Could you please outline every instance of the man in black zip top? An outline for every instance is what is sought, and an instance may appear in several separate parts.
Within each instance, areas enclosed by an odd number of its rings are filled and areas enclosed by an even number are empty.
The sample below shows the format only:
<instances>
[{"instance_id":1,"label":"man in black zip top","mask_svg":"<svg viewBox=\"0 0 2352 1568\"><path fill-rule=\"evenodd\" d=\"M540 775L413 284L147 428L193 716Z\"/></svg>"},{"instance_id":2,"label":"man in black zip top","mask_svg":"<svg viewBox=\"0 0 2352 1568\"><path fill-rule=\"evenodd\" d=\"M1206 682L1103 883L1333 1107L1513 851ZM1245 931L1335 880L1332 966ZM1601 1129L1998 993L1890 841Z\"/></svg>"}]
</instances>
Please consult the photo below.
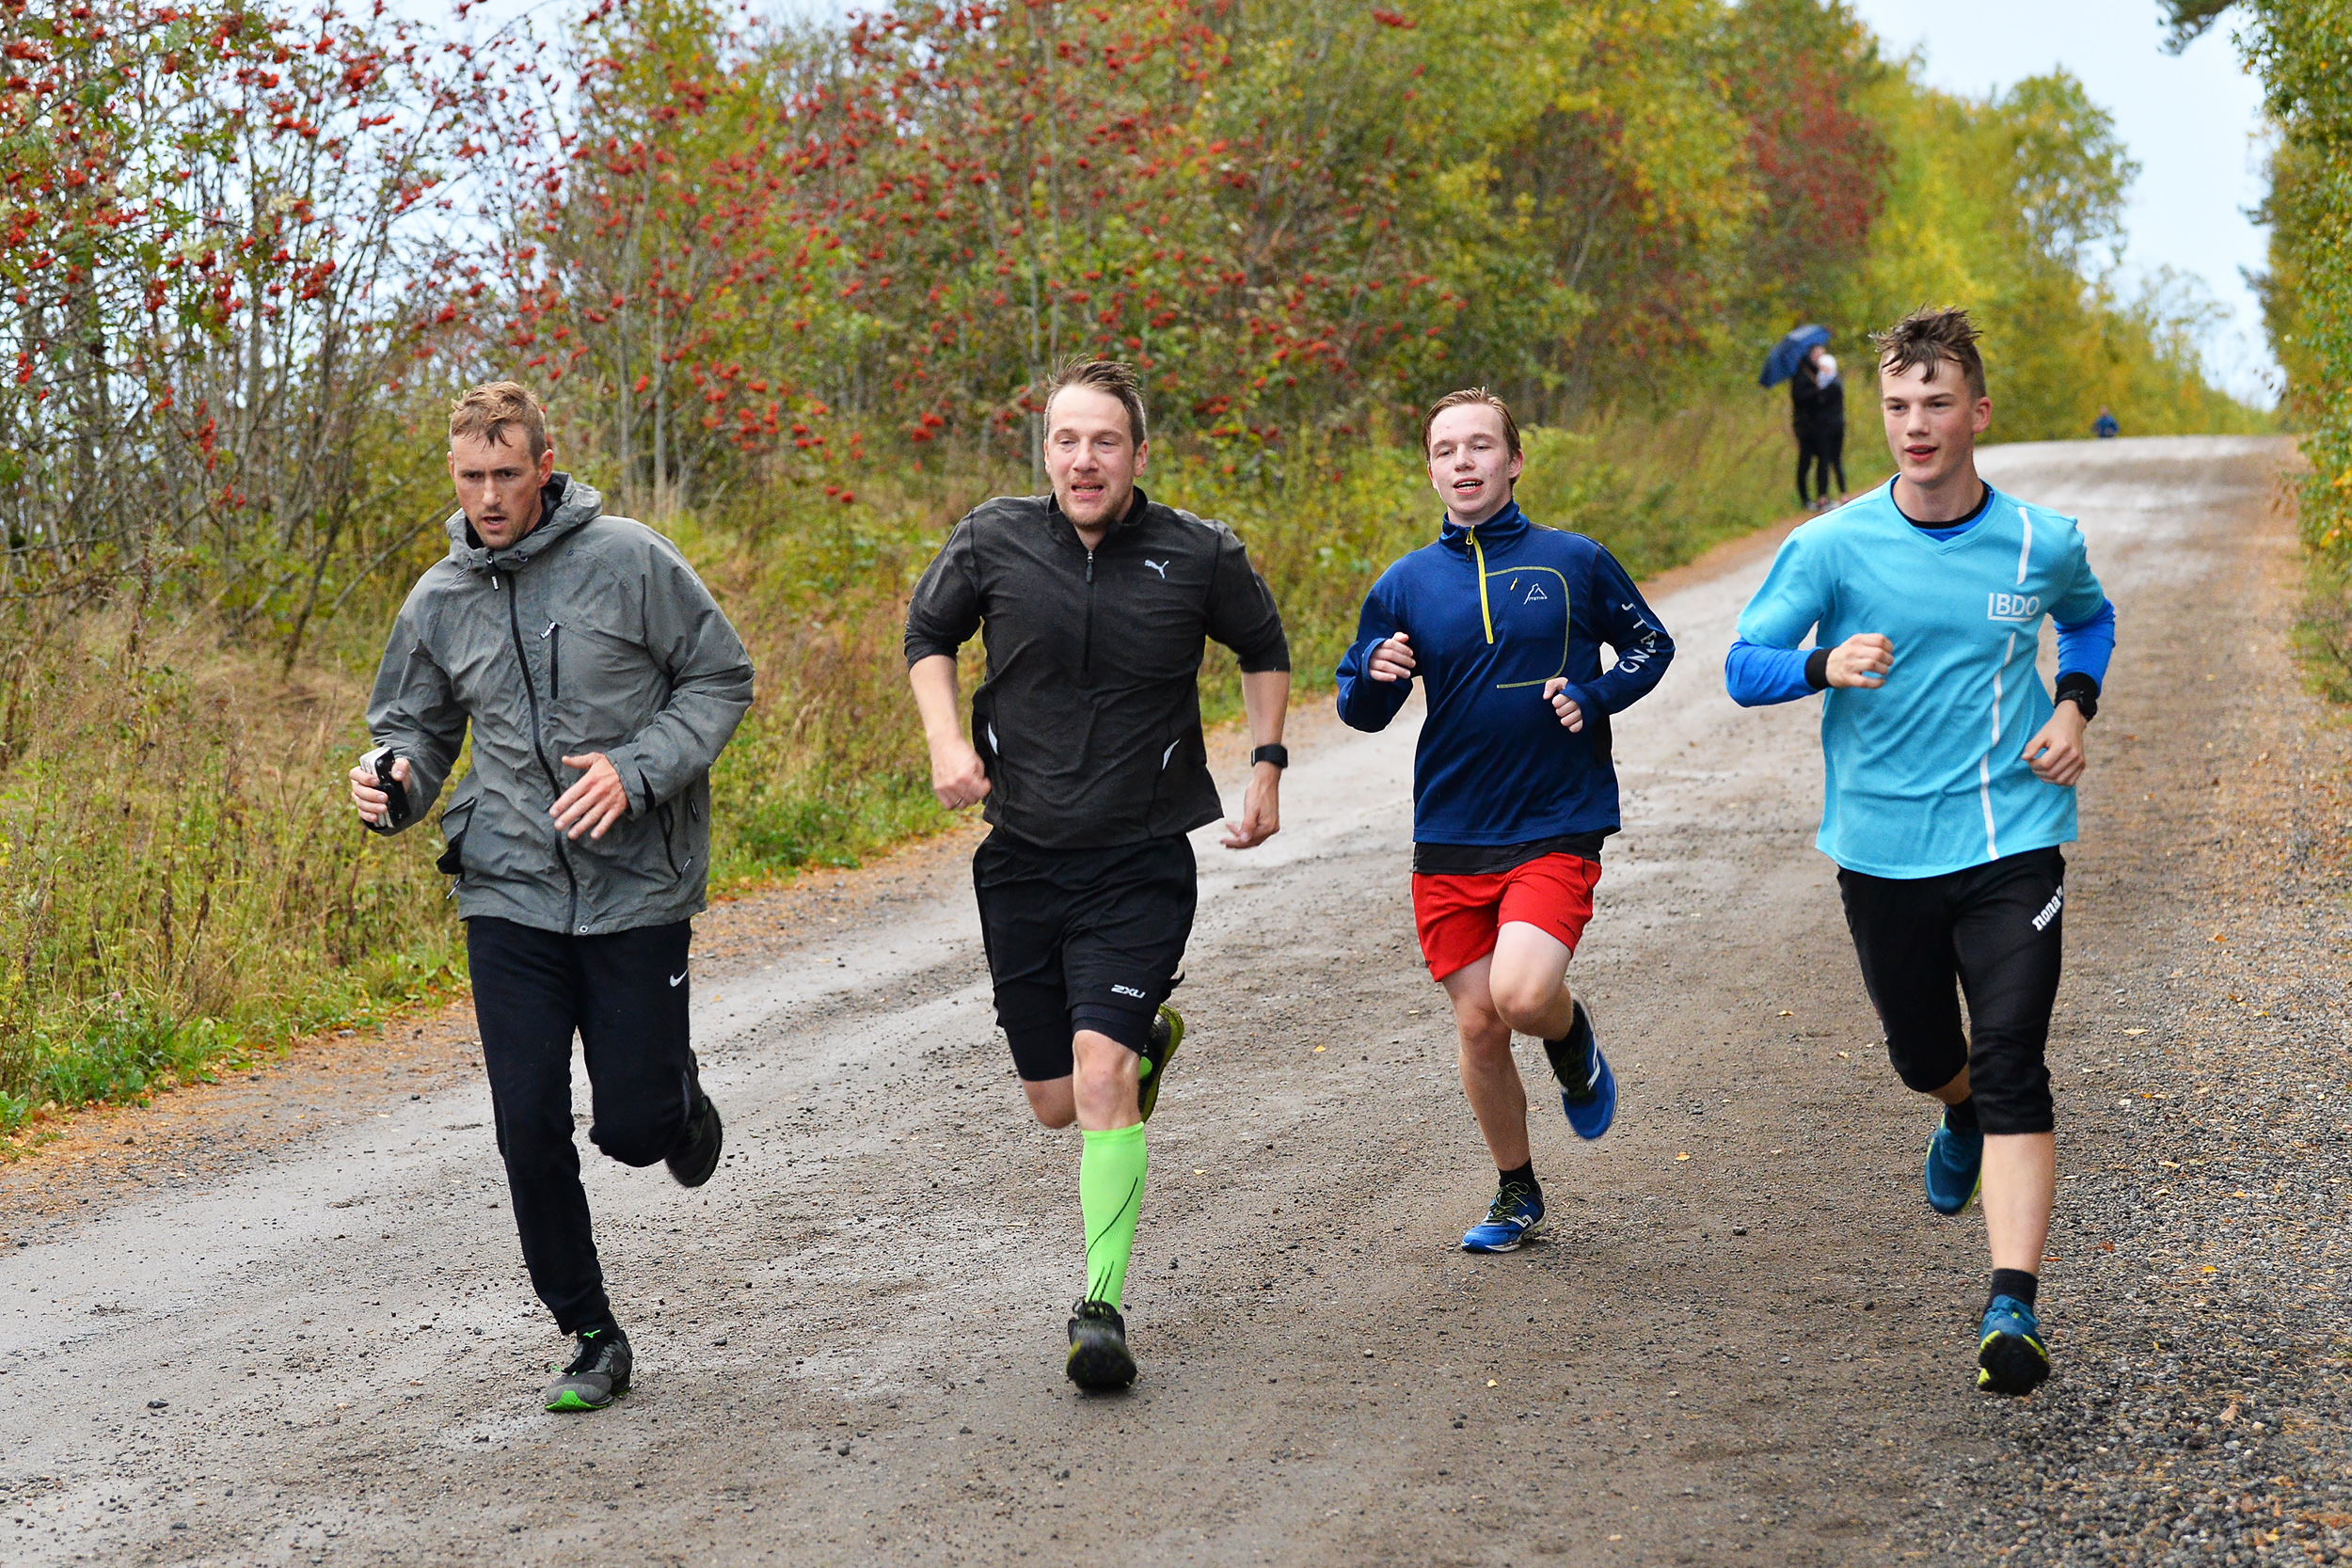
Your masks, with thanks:
<instances>
[{"instance_id":1,"label":"man in black zip top","mask_svg":"<svg viewBox=\"0 0 2352 1568\"><path fill-rule=\"evenodd\" d=\"M369 829L390 834L423 817L471 733L472 765L441 816L442 869L453 875L500 1148L532 1285L578 1350L544 1400L550 1411L599 1410L629 1386L632 1354L605 1292L572 1129L571 1041L579 1034L595 1099L590 1138L609 1156L637 1167L664 1160L679 1183L698 1187L717 1167L723 1134L718 1111L702 1090L688 1032L690 917L703 909L709 819L708 769L752 701L753 668L739 637L675 546L644 524L606 515L598 492L555 468L541 408L523 387L507 381L468 390L451 412L449 464L461 509L449 519L450 553L425 573L405 602L385 652L367 714L376 749L349 772L353 805Z\"/></svg>"},{"instance_id":2,"label":"man in black zip top","mask_svg":"<svg viewBox=\"0 0 2352 1568\"><path fill-rule=\"evenodd\" d=\"M1235 651L1254 749L1241 820L1225 825L1228 848L1251 848L1277 832L1289 671L1286 639L1270 593L1229 528L1150 500L1135 483L1149 457L1140 381L1126 364L1080 358L1061 368L1047 393L1044 445L1050 497L993 499L962 518L914 593L904 643L940 800L952 810L982 802L993 832L975 854L974 874L997 1014L1035 1116L1047 1127L1083 1129L1080 1183L1088 1282L1069 1324L1068 1376L1084 1390L1123 1388L1136 1375L1120 1308L1147 1167L1144 1132L1184 1027L1166 999L1176 982L1196 909L1196 863L1185 833L1223 815L1203 746L1197 678L1208 638ZM974 694L968 739L960 717L956 653L977 632L986 643L986 678Z\"/></svg>"}]
</instances>

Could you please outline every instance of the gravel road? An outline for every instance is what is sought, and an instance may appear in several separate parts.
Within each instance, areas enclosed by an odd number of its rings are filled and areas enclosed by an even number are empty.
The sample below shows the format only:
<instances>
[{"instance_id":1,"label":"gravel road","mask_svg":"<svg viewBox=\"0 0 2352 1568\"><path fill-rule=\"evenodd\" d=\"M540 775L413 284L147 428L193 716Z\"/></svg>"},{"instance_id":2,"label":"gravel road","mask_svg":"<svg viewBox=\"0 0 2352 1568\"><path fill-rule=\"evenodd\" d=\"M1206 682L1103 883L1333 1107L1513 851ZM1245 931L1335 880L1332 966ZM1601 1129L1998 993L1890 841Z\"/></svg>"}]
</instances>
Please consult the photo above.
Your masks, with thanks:
<instances>
[{"instance_id":1,"label":"gravel road","mask_svg":"<svg viewBox=\"0 0 2352 1568\"><path fill-rule=\"evenodd\" d=\"M1995 448L1983 455L1994 481L2079 515L2122 621L2069 897L2070 972L2054 1040L2065 1180L2043 1296L2058 1375L2029 1402L1988 1402L1967 1386L1984 1271L1980 1222L1937 1220L1917 1192L1930 1116L1887 1069L1813 832L1820 772L1812 705L1744 713L1722 692L1722 653L1770 554L1767 538L1661 585L1655 603L1682 649L1662 688L1617 726L1626 815L1577 971L1625 1085L1617 1129L1589 1148L1543 1114L1534 1156L1555 1208L1549 1242L1481 1260L1454 1248L1493 1181L1453 1074L1449 1017L1416 959L1407 905L1410 723L1375 738L1301 715L1279 838L1245 856L1202 838L1203 908L1180 1000L1192 1028L1152 1127L1152 1175L1128 1300L1143 1377L1126 1398L1081 1400L1059 1376L1063 1319L1078 1286L1074 1140L1030 1125L989 1012L961 835L865 872L706 916L693 984L706 1077L729 1116L729 1162L699 1193L595 1160L588 1179L615 1301L639 1354L637 1391L594 1418L547 1417L532 1399L562 1348L526 1288L464 1031L354 1043L83 1134L0 1175L0 1553L11 1563L538 1562L1597 1564L2306 1560L2344 1546L2345 1453L2344 938L2344 741L2300 696L2284 651L2296 588L2291 526L2270 504L2283 443L2202 438Z\"/></svg>"}]
</instances>

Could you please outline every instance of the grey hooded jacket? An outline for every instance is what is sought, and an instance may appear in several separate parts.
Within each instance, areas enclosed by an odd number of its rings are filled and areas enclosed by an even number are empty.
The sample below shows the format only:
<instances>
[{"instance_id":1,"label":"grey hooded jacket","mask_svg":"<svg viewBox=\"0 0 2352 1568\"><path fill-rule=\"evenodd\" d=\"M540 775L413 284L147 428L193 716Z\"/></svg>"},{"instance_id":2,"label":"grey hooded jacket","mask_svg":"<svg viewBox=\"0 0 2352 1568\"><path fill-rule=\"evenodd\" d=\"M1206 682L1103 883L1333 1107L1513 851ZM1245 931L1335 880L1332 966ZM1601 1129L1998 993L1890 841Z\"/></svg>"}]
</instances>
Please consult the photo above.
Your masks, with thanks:
<instances>
[{"instance_id":1,"label":"grey hooded jacket","mask_svg":"<svg viewBox=\"0 0 2352 1568\"><path fill-rule=\"evenodd\" d=\"M754 670L743 644L698 577L668 539L634 520L604 515L599 492L560 472L543 491L543 521L509 549L485 549L460 512L448 521L452 550L419 579L399 614L375 681L367 717L373 740L409 758L411 822L436 800L472 725L472 766L442 814L443 868L456 876L461 917L492 916L537 928L587 936L677 922L705 908L710 809L707 771L752 703ZM603 752L627 785L629 811L598 839L565 840L548 813L558 795L583 775L561 757Z\"/></svg>"}]
</instances>

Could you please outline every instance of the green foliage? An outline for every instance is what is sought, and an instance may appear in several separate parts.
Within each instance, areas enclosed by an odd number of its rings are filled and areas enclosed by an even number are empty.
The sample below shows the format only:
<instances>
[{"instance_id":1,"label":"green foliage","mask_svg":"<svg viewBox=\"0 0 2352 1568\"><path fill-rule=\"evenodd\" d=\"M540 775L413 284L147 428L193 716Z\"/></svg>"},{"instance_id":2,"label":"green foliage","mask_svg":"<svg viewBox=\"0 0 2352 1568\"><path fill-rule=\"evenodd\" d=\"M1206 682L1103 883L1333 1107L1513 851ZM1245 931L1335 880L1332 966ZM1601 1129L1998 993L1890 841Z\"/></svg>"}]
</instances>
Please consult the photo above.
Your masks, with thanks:
<instances>
[{"instance_id":1,"label":"green foliage","mask_svg":"<svg viewBox=\"0 0 2352 1568\"><path fill-rule=\"evenodd\" d=\"M2201 305L2175 284L2120 300L2105 268L2132 167L2105 115L2062 75L1978 102L1929 90L1836 0L1512 0L1500 6L1348 8L1302 0L1143 0L908 8L834 24L773 25L706 0L575 8L553 36L456 17L430 51L390 12L314 18L281 0L192 13L149 27L143 0L39 0L35 84L121 87L107 105L53 90L0 94L0 273L19 287L17 388L0 390L1 478L10 520L0 587L0 1129L40 1105L129 1096L306 1029L373 1016L462 979L461 944L422 833L385 842L354 828L342 784L392 598L439 551L437 400L458 380L521 375L547 392L565 467L675 535L740 626L760 668L758 701L715 772L714 875L722 891L860 856L941 824L898 656L903 596L959 515L988 493L1031 489L1039 378L1073 351L1130 355L1151 381L1154 495L1234 524L1283 605L1301 686L1327 684L1372 578L1435 533L1438 509L1410 438L1429 396L1470 381L1505 390L1528 426L1530 515L1594 535L1647 576L1791 510L1786 402L1749 384L1758 354L1795 320L1829 322L1857 372L1861 334L1927 299L1972 306L1984 323L2002 436L2078 436L2106 403L2133 433L2258 423L2201 380L2193 341ZM2335 141L2312 130L2281 147L2274 309L2305 388L2346 355ZM2268 17L2282 114L2320 126L2334 80L2299 54L2352 0ZM2329 412L2314 451L2331 498L2352 455ZM1848 453L1857 489L1885 470L1867 415ZM1230 662L1211 661L1211 713L1237 709Z\"/></svg>"},{"instance_id":2,"label":"green foliage","mask_svg":"<svg viewBox=\"0 0 2352 1568\"><path fill-rule=\"evenodd\" d=\"M1967 307L1983 331L1988 385L1994 405L1994 439L2072 439L2088 434L2102 405L2111 407L2127 435L2253 431L2269 427L2269 418L2217 390L2204 378L2195 338L2212 307L2186 279L2160 275L2136 299L2120 298L2110 278L2126 192L2137 171L2102 111L2065 72L2021 81L2007 92L1982 101L1954 97L1921 86L1908 67L1871 88L1873 118L1894 152L1886 205L1873 232L1867 262L1838 304L1838 352L1868 364L1863 334L1924 303Z\"/></svg>"},{"instance_id":3,"label":"green foliage","mask_svg":"<svg viewBox=\"0 0 2352 1568\"><path fill-rule=\"evenodd\" d=\"M2352 4L2345 0L2255 0L2238 8L2237 43L2265 85L2268 113L2280 131L2265 213L2271 226L2270 268L2262 287L2273 348L2288 375L2288 405L2306 431L2300 448L2310 466L2301 486L2300 524L2304 538L2328 572L2352 567ZM2201 22L2221 8L2206 6L2196 9Z\"/></svg>"}]
</instances>

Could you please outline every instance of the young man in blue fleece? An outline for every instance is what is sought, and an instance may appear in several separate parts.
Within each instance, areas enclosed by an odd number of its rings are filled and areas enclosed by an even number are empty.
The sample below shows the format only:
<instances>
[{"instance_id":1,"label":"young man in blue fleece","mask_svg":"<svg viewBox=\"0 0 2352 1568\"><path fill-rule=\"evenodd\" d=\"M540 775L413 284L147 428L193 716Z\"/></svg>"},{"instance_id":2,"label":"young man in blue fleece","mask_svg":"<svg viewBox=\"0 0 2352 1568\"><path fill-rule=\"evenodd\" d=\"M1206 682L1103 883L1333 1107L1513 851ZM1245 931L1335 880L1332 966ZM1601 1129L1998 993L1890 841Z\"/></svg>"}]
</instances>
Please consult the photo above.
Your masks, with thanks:
<instances>
[{"instance_id":1,"label":"young man in blue fleece","mask_svg":"<svg viewBox=\"0 0 2352 1568\"><path fill-rule=\"evenodd\" d=\"M1512 499L1524 462L1516 422L1502 400L1475 388L1440 398L1423 422L1429 480L1447 508L1439 538L1391 564L1371 590L1338 673L1338 712L1352 728L1379 731L1399 712L1417 674L1426 682L1427 714L1415 751L1413 897L1420 942L1432 976L1446 990L1459 1028L1461 1081L1500 1173L1487 1217L1464 1235L1464 1250L1509 1253L1544 1225L1546 1204L1531 1161L1525 1092L1511 1053L1514 1029L1543 1040L1573 1130L1586 1140L1601 1137L1613 1118L1616 1088L1585 1007L1565 986L1565 968L1591 915L1603 839L1620 827L1609 719L1649 691L1665 673L1674 644L1620 565L1593 539L1532 524ZM1616 656L1604 672L1600 644Z\"/></svg>"},{"instance_id":2,"label":"young man in blue fleece","mask_svg":"<svg viewBox=\"0 0 2352 1568\"><path fill-rule=\"evenodd\" d=\"M2114 612L2090 568L2074 521L1994 490L1977 475L1972 448L1992 419L1975 330L1963 310L1921 309L1878 336L1880 410L1899 472L1890 484L1790 533L1741 620L1725 665L1729 693L1745 706L1786 702L1826 689L1821 723L1827 788L1818 847L1834 861L1865 984L1882 1022L1890 1061L1904 1083L1944 1103L1924 1172L1928 1200L1939 1213L1958 1215L1981 1190L1994 1272L1978 1343L1979 1388L2023 1395L2049 1375L2049 1358L2034 1308L2055 1189L2054 1116L2044 1052L2060 971L2064 865L2059 847L2077 837L2075 786L2086 768L2082 742L2114 644ZM2054 702L2036 673L2040 623L2057 622L2059 670ZM1964 1030L1955 984L1969 1006Z\"/></svg>"}]
</instances>

